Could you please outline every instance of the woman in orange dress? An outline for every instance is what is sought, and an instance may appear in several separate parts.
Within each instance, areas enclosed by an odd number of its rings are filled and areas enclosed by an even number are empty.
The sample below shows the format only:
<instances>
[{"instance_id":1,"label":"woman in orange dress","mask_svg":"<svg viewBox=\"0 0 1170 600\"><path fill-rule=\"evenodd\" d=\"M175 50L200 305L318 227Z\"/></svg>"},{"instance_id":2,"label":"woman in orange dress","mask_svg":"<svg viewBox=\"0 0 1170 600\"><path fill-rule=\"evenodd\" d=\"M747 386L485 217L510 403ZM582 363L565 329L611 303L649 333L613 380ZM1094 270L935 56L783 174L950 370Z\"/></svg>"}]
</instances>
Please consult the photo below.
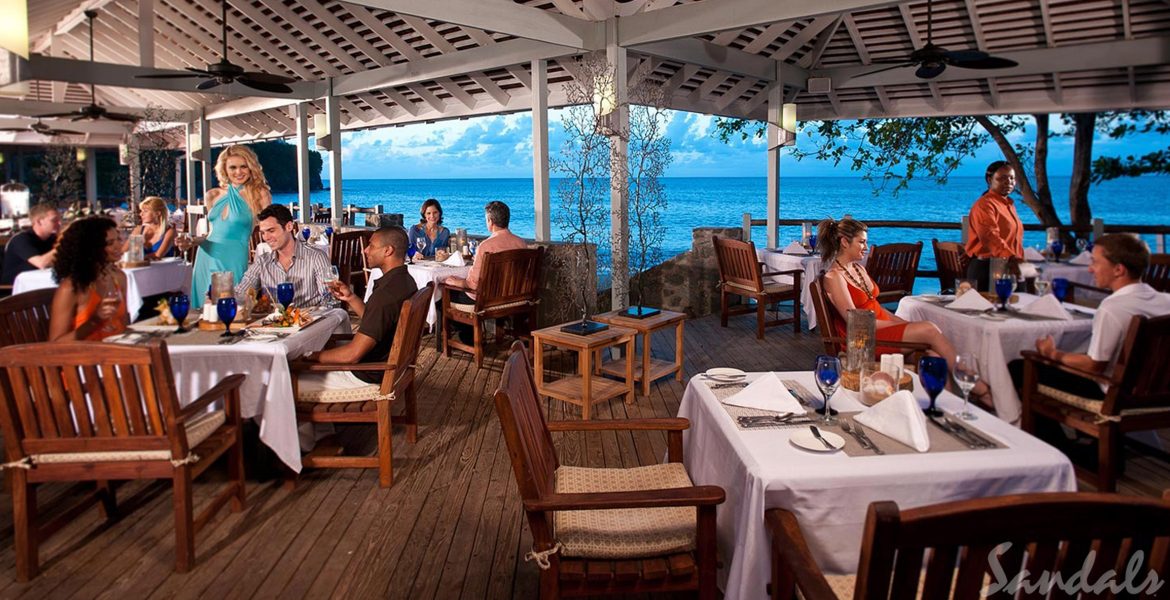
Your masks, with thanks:
<instances>
[{"instance_id":1,"label":"woman in orange dress","mask_svg":"<svg viewBox=\"0 0 1170 600\"><path fill-rule=\"evenodd\" d=\"M94 216L74 221L62 233L56 245L57 257L54 269L59 285L51 306L49 340L100 340L124 331L129 321L126 300L127 279L125 273L116 265L123 249L114 220Z\"/></svg>"},{"instance_id":2,"label":"woman in orange dress","mask_svg":"<svg viewBox=\"0 0 1170 600\"><path fill-rule=\"evenodd\" d=\"M851 218L836 221L830 218L821 222L818 227L818 248L826 268L823 287L830 303L842 318L835 321L838 336L845 338L845 317L850 309L870 310L875 313L876 354L901 353L897 347L882 347L880 342L911 342L929 345L931 354L944 357L953 370L956 353L954 347L934 323L926 321L907 321L890 313L876 300L881 291L861 263L868 249L867 225ZM985 382L980 381L972 392L971 398L990 403L990 390Z\"/></svg>"}]
</instances>

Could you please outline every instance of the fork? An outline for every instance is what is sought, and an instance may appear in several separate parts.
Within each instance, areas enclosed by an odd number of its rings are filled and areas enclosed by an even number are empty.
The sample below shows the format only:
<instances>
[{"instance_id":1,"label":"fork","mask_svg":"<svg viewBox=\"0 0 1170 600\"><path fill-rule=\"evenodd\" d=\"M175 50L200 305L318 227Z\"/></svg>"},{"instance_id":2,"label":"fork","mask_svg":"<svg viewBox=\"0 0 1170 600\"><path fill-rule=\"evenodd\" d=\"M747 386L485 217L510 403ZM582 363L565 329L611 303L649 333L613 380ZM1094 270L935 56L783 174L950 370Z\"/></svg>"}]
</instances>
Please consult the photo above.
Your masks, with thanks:
<instances>
[{"instance_id":1,"label":"fork","mask_svg":"<svg viewBox=\"0 0 1170 600\"><path fill-rule=\"evenodd\" d=\"M868 448L878 455L883 455L886 453L869 438L861 424L854 421L842 420L842 428L848 433L855 436L863 446Z\"/></svg>"}]
</instances>

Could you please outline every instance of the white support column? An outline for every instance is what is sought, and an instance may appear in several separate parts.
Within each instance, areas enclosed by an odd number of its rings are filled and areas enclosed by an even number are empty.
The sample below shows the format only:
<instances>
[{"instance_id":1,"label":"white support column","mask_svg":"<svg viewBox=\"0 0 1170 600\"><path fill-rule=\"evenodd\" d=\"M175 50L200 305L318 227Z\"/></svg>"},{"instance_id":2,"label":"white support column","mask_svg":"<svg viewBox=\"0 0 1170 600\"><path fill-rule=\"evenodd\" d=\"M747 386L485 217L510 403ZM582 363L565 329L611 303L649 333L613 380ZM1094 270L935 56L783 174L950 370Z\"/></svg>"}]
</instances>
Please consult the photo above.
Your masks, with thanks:
<instances>
[{"instance_id":1,"label":"white support column","mask_svg":"<svg viewBox=\"0 0 1170 600\"><path fill-rule=\"evenodd\" d=\"M184 188L182 182L182 177L184 169L184 160L180 157L175 157L174 162L174 186L172 192L173 197L177 202L182 197Z\"/></svg>"},{"instance_id":2,"label":"white support column","mask_svg":"<svg viewBox=\"0 0 1170 600\"><path fill-rule=\"evenodd\" d=\"M340 97L330 95L326 99L326 111L330 134L330 158L329 162L330 184L330 202L333 227L339 229L344 223L342 197L341 136L340 107Z\"/></svg>"},{"instance_id":3,"label":"white support column","mask_svg":"<svg viewBox=\"0 0 1170 600\"><path fill-rule=\"evenodd\" d=\"M199 122L200 146L206 159L202 161L202 175L204 198L212 187L216 187L214 173L214 162L212 159L210 129L210 121L204 117L200 117Z\"/></svg>"},{"instance_id":4,"label":"white support column","mask_svg":"<svg viewBox=\"0 0 1170 600\"><path fill-rule=\"evenodd\" d=\"M780 197L780 127L784 97L781 77L782 63L777 62L776 67L776 76L774 84L768 95L767 128L768 147L767 154L767 175L766 212L767 224L766 239L767 247L774 248L778 247L778 228Z\"/></svg>"},{"instance_id":5,"label":"white support column","mask_svg":"<svg viewBox=\"0 0 1170 600\"><path fill-rule=\"evenodd\" d=\"M154 57L154 0L138 0L138 31L139 53L139 66L154 68Z\"/></svg>"},{"instance_id":6,"label":"white support column","mask_svg":"<svg viewBox=\"0 0 1170 600\"><path fill-rule=\"evenodd\" d=\"M96 156L96 148L92 148L87 153L85 163L85 186L87 203L92 212L96 212L97 206L97 179Z\"/></svg>"},{"instance_id":7,"label":"white support column","mask_svg":"<svg viewBox=\"0 0 1170 600\"><path fill-rule=\"evenodd\" d=\"M310 203L311 198L309 162L309 148L308 143L309 131L308 112L310 104L306 102L296 104L295 117L297 135L296 148L296 158L298 178L298 196L299 218L302 223L307 224L312 222L312 217Z\"/></svg>"},{"instance_id":8,"label":"white support column","mask_svg":"<svg viewBox=\"0 0 1170 600\"><path fill-rule=\"evenodd\" d=\"M143 183L142 179L140 158L139 154L142 150L131 150L129 157L129 166L130 206L132 211L143 200Z\"/></svg>"},{"instance_id":9,"label":"white support column","mask_svg":"<svg viewBox=\"0 0 1170 600\"><path fill-rule=\"evenodd\" d=\"M188 205L192 205L196 203L197 197L196 188L196 169L195 160L192 154L191 137L196 131L194 123L187 123L185 127L185 162L186 184L186 201Z\"/></svg>"},{"instance_id":10,"label":"white support column","mask_svg":"<svg viewBox=\"0 0 1170 600\"><path fill-rule=\"evenodd\" d=\"M535 241L551 241L548 131L548 106L547 61L534 59L531 63L532 77L532 125L535 225Z\"/></svg>"},{"instance_id":11,"label":"white support column","mask_svg":"<svg viewBox=\"0 0 1170 600\"><path fill-rule=\"evenodd\" d=\"M611 152L610 156L611 174L611 269L612 309L626 308L629 303L629 278L628 263L629 241L628 206L628 180L627 155L629 125L627 61L626 49L617 45L617 31L616 18L611 18L606 22L607 38L607 55L608 67L614 70L614 87L617 109L612 113L616 116L614 130L619 134L610 136Z\"/></svg>"}]
</instances>

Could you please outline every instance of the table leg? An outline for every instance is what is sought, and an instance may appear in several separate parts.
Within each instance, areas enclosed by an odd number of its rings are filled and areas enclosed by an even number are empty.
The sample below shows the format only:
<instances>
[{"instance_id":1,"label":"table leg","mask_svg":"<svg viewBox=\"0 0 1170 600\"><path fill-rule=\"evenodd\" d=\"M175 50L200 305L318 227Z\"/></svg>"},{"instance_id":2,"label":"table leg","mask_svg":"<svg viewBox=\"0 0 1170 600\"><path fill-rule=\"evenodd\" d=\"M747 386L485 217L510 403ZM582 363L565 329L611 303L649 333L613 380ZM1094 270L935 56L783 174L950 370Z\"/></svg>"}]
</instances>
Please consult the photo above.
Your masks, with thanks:
<instances>
[{"instance_id":1,"label":"table leg","mask_svg":"<svg viewBox=\"0 0 1170 600\"><path fill-rule=\"evenodd\" d=\"M543 345L542 340L538 337L534 335L533 343L534 377L538 393L543 395L544 380L543 371Z\"/></svg>"},{"instance_id":2,"label":"table leg","mask_svg":"<svg viewBox=\"0 0 1170 600\"><path fill-rule=\"evenodd\" d=\"M676 355L675 359L676 373L676 380L682 382L684 378L683 370L684 352L683 354L684 342L684 320L680 320L676 327Z\"/></svg>"},{"instance_id":3,"label":"table leg","mask_svg":"<svg viewBox=\"0 0 1170 600\"><path fill-rule=\"evenodd\" d=\"M650 348L651 338L651 332L648 331L642 335L642 342L643 346L642 351L642 390L641 392L643 396L648 396L650 392L651 376L650 372L651 354Z\"/></svg>"},{"instance_id":4,"label":"table leg","mask_svg":"<svg viewBox=\"0 0 1170 600\"><path fill-rule=\"evenodd\" d=\"M435 303L435 311L436 316L434 334L435 332L435 347L437 352L442 352L442 336L444 323L443 320L443 313L441 300Z\"/></svg>"},{"instance_id":5,"label":"table leg","mask_svg":"<svg viewBox=\"0 0 1170 600\"><path fill-rule=\"evenodd\" d=\"M626 388L627 386L626 401L627 406L634 403L635 387L633 371L634 357L635 351L636 335L631 335L626 343L627 347L626 352Z\"/></svg>"},{"instance_id":6,"label":"table leg","mask_svg":"<svg viewBox=\"0 0 1170 600\"><path fill-rule=\"evenodd\" d=\"M592 377L592 368L591 366L593 351L583 347L578 353L580 374L582 378L582 416L583 420L589 420L591 415Z\"/></svg>"}]
</instances>

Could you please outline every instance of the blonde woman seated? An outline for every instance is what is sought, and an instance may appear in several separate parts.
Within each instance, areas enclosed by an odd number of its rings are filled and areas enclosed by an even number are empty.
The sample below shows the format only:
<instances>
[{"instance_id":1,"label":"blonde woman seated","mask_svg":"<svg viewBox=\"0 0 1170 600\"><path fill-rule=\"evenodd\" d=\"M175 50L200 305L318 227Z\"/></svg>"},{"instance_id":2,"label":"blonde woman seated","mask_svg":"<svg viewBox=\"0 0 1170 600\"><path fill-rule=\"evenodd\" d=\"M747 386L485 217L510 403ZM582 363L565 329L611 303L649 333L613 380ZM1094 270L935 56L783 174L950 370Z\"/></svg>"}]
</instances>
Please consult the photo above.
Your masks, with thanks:
<instances>
[{"instance_id":1,"label":"blonde woman seated","mask_svg":"<svg viewBox=\"0 0 1170 600\"><path fill-rule=\"evenodd\" d=\"M53 299L50 316L49 340L99 340L124 331L129 321L126 300L127 279L125 273L116 266L122 252L122 246L115 223L110 218L93 216L74 221L62 233L56 245L57 258L53 269L59 285Z\"/></svg>"},{"instance_id":2,"label":"blonde woman seated","mask_svg":"<svg viewBox=\"0 0 1170 600\"><path fill-rule=\"evenodd\" d=\"M827 219L818 225L818 249L821 253L825 271L823 288L830 304L842 318L833 323L838 329L834 334L845 338L845 317L850 309L860 309L874 312L876 319L877 354L900 353L898 347L882 347L881 342L911 342L929 345L931 354L946 358L949 368L953 369L956 353L954 347L934 323L923 321L906 321L888 312L877 300L880 290L860 263L868 249L867 225L850 218L839 220ZM971 398L986 405L991 406L990 390L985 382L979 381L973 391Z\"/></svg>"},{"instance_id":3,"label":"blonde woman seated","mask_svg":"<svg viewBox=\"0 0 1170 600\"><path fill-rule=\"evenodd\" d=\"M136 227L132 230L131 235L142 235L144 239L143 249L145 258L149 260L161 259L172 255L174 248L175 232L174 228L168 226L169 209L162 199L151 195L141 202L139 206L142 225ZM129 248L129 239L123 245L122 251L126 252Z\"/></svg>"}]
</instances>

